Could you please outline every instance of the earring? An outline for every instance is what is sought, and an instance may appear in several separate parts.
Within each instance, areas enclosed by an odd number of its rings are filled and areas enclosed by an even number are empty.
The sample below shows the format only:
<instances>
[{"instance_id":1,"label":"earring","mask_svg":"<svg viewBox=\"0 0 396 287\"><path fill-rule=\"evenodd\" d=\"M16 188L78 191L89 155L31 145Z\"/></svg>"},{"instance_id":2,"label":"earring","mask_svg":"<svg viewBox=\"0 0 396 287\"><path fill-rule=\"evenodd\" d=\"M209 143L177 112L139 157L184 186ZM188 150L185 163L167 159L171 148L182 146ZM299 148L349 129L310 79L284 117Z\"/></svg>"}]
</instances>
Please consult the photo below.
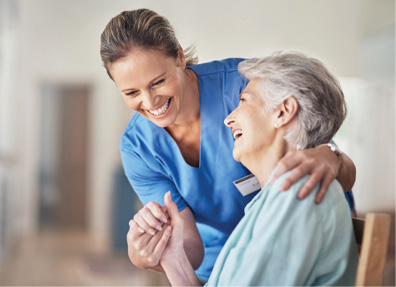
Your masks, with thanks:
<instances>
[{"instance_id":1,"label":"earring","mask_svg":"<svg viewBox=\"0 0 396 287\"><path fill-rule=\"evenodd\" d=\"M274 124L274 127L277 128L278 128L278 124Z\"/></svg>"}]
</instances>

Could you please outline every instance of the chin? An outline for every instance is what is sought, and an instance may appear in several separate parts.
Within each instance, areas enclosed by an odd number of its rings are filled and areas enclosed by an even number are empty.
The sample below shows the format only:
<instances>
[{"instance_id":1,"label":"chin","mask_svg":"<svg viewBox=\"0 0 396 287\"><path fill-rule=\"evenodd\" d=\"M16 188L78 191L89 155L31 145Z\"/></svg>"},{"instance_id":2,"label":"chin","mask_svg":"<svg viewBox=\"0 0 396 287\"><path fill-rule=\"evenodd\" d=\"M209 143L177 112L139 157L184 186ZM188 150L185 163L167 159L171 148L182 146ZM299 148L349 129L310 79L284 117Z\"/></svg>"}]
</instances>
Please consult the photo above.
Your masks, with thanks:
<instances>
[{"instance_id":1,"label":"chin","mask_svg":"<svg viewBox=\"0 0 396 287\"><path fill-rule=\"evenodd\" d=\"M235 149L233 152L233 156L234 158L237 162L241 162L240 157L240 156L236 151L235 153Z\"/></svg>"}]
</instances>

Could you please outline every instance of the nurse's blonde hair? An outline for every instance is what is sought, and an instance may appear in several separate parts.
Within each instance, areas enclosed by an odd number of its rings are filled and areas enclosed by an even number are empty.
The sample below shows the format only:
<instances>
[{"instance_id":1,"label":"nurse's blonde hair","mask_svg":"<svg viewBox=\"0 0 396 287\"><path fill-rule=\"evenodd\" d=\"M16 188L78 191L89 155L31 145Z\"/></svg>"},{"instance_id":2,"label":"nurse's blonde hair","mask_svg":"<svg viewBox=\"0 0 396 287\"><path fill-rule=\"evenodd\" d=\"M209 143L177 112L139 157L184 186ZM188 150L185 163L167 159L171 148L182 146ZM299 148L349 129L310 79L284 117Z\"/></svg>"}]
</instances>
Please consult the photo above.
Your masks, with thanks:
<instances>
[{"instance_id":1,"label":"nurse's blonde hair","mask_svg":"<svg viewBox=\"0 0 396 287\"><path fill-rule=\"evenodd\" d=\"M138 10L125 11L111 19L105 28L101 35L100 55L104 66L111 79L112 77L110 71L111 65L119 59L124 57L133 52L133 48L153 49L160 51L165 55L177 59L180 46L172 26L166 18L149 9L136 9ZM194 56L194 48L190 47L183 51L188 66L193 65L198 63L198 58Z\"/></svg>"}]
</instances>

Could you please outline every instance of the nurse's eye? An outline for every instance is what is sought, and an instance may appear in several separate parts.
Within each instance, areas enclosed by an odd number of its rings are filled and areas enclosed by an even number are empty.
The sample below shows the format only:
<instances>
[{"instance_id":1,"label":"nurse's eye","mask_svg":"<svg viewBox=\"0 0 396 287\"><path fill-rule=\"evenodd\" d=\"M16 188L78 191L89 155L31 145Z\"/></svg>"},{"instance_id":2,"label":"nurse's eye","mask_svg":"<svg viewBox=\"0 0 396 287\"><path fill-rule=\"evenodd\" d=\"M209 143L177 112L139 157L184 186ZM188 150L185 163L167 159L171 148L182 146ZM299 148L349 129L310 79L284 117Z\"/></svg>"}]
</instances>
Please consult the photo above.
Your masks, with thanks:
<instances>
[{"instance_id":1,"label":"nurse's eye","mask_svg":"<svg viewBox=\"0 0 396 287\"><path fill-rule=\"evenodd\" d=\"M156 87L162 85L163 84L165 80L163 79L162 79L158 81L154 83L153 83L152 87Z\"/></svg>"},{"instance_id":2,"label":"nurse's eye","mask_svg":"<svg viewBox=\"0 0 396 287\"><path fill-rule=\"evenodd\" d=\"M132 91L125 94L126 95L132 97L136 97L138 95L138 91Z\"/></svg>"}]
</instances>

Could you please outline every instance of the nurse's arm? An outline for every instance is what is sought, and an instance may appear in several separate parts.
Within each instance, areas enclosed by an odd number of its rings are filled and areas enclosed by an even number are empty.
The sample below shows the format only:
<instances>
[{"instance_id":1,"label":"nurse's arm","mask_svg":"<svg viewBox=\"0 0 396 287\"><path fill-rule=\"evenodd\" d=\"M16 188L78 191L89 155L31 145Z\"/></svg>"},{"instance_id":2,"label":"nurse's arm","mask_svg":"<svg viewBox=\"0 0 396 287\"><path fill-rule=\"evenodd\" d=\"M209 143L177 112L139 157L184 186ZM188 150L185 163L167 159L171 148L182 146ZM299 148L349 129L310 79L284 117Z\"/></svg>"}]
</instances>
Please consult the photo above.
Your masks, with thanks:
<instances>
[{"instance_id":1,"label":"nurse's arm","mask_svg":"<svg viewBox=\"0 0 396 287\"><path fill-rule=\"evenodd\" d=\"M295 150L288 153L278 162L278 168L271 180L272 183L282 174L292 169L292 171L284 181L281 186L281 190L288 190L293 184L309 173L310 177L301 189L298 196L301 199L305 198L314 188L321 181L321 186L316 198L316 202L320 203L324 197L331 183L335 178L339 181L345 192L351 190L354 184L356 176L356 168L352 160L344 153L338 156L325 144L322 144L315 148L300 150Z\"/></svg>"},{"instance_id":2,"label":"nurse's arm","mask_svg":"<svg viewBox=\"0 0 396 287\"><path fill-rule=\"evenodd\" d=\"M181 216L184 222L184 231L183 235L184 239L184 249L191 264L194 270L198 269L201 264L203 260L204 254L204 249L202 240L197 228L195 218L190 208L186 207L180 212L180 216Z\"/></svg>"}]
</instances>

